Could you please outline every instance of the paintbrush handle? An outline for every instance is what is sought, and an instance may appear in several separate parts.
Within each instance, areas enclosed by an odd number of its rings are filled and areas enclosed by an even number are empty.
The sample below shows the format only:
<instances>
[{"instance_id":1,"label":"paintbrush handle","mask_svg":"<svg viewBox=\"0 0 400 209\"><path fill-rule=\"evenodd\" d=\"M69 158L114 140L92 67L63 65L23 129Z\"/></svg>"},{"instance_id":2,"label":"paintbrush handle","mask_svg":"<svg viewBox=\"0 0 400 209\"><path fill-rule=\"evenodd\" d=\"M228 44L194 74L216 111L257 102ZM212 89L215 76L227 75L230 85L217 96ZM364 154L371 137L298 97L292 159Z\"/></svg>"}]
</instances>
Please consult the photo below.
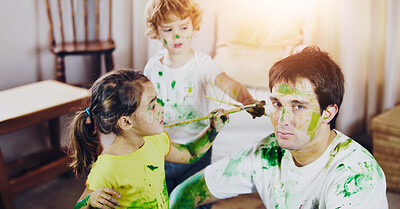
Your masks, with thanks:
<instances>
[{"instance_id":1,"label":"paintbrush handle","mask_svg":"<svg viewBox=\"0 0 400 209\"><path fill-rule=\"evenodd\" d=\"M212 118L214 115L215 114L211 114L204 116L187 120L173 124L171 124L163 127L166 128L173 127L175 126L182 125L186 124L203 120ZM228 110L223 113L222 112L222 116L238 112L244 110L248 109L253 108L255 107L254 103L253 105L244 106L235 108Z\"/></svg>"}]
</instances>

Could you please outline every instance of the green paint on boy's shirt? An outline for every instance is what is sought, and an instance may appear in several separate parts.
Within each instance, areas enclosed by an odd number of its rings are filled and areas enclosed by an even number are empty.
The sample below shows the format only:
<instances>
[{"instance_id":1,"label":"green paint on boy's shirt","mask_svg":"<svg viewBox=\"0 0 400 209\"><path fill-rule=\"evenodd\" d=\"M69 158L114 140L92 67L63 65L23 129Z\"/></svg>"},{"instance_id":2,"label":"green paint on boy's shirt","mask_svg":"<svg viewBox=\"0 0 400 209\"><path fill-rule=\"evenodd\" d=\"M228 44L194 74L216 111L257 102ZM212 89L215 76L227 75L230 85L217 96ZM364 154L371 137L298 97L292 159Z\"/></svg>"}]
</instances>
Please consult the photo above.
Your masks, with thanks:
<instances>
[{"instance_id":1,"label":"green paint on boy's shirt","mask_svg":"<svg viewBox=\"0 0 400 209\"><path fill-rule=\"evenodd\" d=\"M172 90L173 88L174 90L176 83L176 81L174 79L171 83Z\"/></svg>"},{"instance_id":2,"label":"green paint on boy's shirt","mask_svg":"<svg viewBox=\"0 0 400 209\"><path fill-rule=\"evenodd\" d=\"M337 195L343 195L343 197L348 197L361 191L368 188L371 188L372 184L372 176L369 175L364 173L358 173L356 174L348 177L345 181L343 185L338 185L338 190L342 188L342 191L338 191Z\"/></svg>"},{"instance_id":3,"label":"green paint on boy's shirt","mask_svg":"<svg viewBox=\"0 0 400 209\"><path fill-rule=\"evenodd\" d=\"M188 92L191 93L192 91L192 87L189 87Z\"/></svg>"},{"instance_id":4,"label":"green paint on boy's shirt","mask_svg":"<svg viewBox=\"0 0 400 209\"><path fill-rule=\"evenodd\" d=\"M163 76L163 72L161 71L158 72L159 76Z\"/></svg>"},{"instance_id":5,"label":"green paint on boy's shirt","mask_svg":"<svg viewBox=\"0 0 400 209\"><path fill-rule=\"evenodd\" d=\"M160 89L160 83L157 83L157 88Z\"/></svg>"},{"instance_id":6,"label":"green paint on boy's shirt","mask_svg":"<svg viewBox=\"0 0 400 209\"><path fill-rule=\"evenodd\" d=\"M158 103L162 106L164 106L165 105L163 101L161 99L157 98L157 103Z\"/></svg>"},{"instance_id":7,"label":"green paint on boy's shirt","mask_svg":"<svg viewBox=\"0 0 400 209\"><path fill-rule=\"evenodd\" d=\"M244 175L244 173L241 173L239 168L238 168L239 166L242 162L243 158L244 158L250 154L251 154L251 151L249 150L242 149L237 156L234 157L229 159L229 162L225 169L223 173L223 176L230 177L235 176Z\"/></svg>"},{"instance_id":8,"label":"green paint on boy's shirt","mask_svg":"<svg viewBox=\"0 0 400 209\"><path fill-rule=\"evenodd\" d=\"M156 170L157 168L158 170L158 166L151 165L147 165L148 168L152 171Z\"/></svg>"},{"instance_id":9,"label":"green paint on boy's shirt","mask_svg":"<svg viewBox=\"0 0 400 209\"><path fill-rule=\"evenodd\" d=\"M278 146L278 144L275 137L274 133L269 136L263 140L265 144L260 145L257 149L254 154L256 155L261 154L261 156L260 156L263 161L262 169L268 169L271 167L280 165L280 164L285 152L285 150Z\"/></svg>"}]
</instances>

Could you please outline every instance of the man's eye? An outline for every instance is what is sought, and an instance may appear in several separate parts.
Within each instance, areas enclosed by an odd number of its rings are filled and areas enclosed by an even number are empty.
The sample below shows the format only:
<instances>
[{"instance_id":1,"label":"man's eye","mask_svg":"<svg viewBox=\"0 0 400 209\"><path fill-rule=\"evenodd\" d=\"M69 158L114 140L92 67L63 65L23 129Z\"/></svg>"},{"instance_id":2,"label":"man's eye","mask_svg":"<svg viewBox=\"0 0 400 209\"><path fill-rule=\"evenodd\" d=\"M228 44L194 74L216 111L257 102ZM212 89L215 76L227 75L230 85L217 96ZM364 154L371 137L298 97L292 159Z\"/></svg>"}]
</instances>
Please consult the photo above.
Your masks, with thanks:
<instances>
[{"instance_id":1,"label":"man's eye","mask_svg":"<svg viewBox=\"0 0 400 209\"><path fill-rule=\"evenodd\" d=\"M183 29L184 30L185 30L189 27L185 26L181 28Z\"/></svg>"},{"instance_id":2,"label":"man's eye","mask_svg":"<svg viewBox=\"0 0 400 209\"><path fill-rule=\"evenodd\" d=\"M295 105L294 108L298 110L304 109L304 106L300 105Z\"/></svg>"},{"instance_id":3,"label":"man's eye","mask_svg":"<svg viewBox=\"0 0 400 209\"><path fill-rule=\"evenodd\" d=\"M163 29L164 32L169 32L173 30L169 28L168 28L167 29Z\"/></svg>"},{"instance_id":4,"label":"man's eye","mask_svg":"<svg viewBox=\"0 0 400 209\"><path fill-rule=\"evenodd\" d=\"M151 110L154 110L155 109L155 105L154 104L151 108Z\"/></svg>"},{"instance_id":5,"label":"man's eye","mask_svg":"<svg viewBox=\"0 0 400 209\"><path fill-rule=\"evenodd\" d=\"M274 102L271 104L275 107L280 107L283 105L279 102Z\"/></svg>"}]
</instances>

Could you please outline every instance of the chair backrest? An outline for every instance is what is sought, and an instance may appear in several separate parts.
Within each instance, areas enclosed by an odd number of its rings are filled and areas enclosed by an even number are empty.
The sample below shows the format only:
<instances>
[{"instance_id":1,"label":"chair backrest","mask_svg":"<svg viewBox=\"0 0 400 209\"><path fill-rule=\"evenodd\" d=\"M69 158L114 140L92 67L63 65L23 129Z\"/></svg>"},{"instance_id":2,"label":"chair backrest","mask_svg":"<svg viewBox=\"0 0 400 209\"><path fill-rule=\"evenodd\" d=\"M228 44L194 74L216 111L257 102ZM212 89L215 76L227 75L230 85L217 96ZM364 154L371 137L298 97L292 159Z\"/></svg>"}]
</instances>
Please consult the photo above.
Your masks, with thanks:
<instances>
[{"instance_id":1,"label":"chair backrest","mask_svg":"<svg viewBox=\"0 0 400 209\"><path fill-rule=\"evenodd\" d=\"M93 4L88 5L88 1L89 0L46 0L47 12L49 21L50 29L50 42L53 46L57 43L64 43L71 42L75 43L78 41L77 34L77 26L80 21L76 14L82 14L83 16L84 42L93 41L100 41L100 27L105 27L103 29L107 30L107 40L112 41L112 21L111 17L112 5L112 0L105 0L101 2L99 0L95 0L89 1L89 3L95 3L94 9L95 23L95 35L94 39L90 40L89 33L89 14L92 14L93 12L90 7ZM100 23L100 12L102 16L107 15L108 17L108 21L101 21ZM72 36L68 41L66 37L68 33L66 32L72 32ZM106 8L100 8L102 4ZM82 8L82 2L83 4L83 11ZM99 26L101 22L102 26ZM105 22L108 24L103 24ZM69 26L68 28L65 26Z\"/></svg>"}]
</instances>

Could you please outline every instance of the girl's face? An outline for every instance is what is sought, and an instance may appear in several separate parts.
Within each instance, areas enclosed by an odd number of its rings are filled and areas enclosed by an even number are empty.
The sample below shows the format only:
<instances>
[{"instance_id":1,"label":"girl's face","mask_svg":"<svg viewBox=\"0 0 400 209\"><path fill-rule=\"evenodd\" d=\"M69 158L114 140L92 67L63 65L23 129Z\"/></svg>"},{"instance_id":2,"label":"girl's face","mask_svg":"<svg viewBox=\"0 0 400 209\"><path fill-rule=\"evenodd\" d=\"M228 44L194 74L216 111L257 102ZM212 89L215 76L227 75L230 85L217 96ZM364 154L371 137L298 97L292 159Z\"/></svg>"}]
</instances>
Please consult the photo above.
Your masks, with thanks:
<instances>
[{"instance_id":1,"label":"girl's face","mask_svg":"<svg viewBox=\"0 0 400 209\"><path fill-rule=\"evenodd\" d=\"M170 17L173 21L169 23L162 23L159 25L157 25L157 29L159 37L163 44L168 50L169 54L176 55L181 55L190 52L191 43L193 34L194 34L192 22L191 18L189 17L182 19L173 15Z\"/></svg>"},{"instance_id":2,"label":"girl's face","mask_svg":"<svg viewBox=\"0 0 400 209\"><path fill-rule=\"evenodd\" d=\"M164 120L163 122L164 111L163 107L157 102L157 95L153 84L150 81L143 83L143 88L144 92L143 92L141 101L136 111L132 114L134 122L134 127L142 136L160 134L163 130L163 126Z\"/></svg>"}]
</instances>

